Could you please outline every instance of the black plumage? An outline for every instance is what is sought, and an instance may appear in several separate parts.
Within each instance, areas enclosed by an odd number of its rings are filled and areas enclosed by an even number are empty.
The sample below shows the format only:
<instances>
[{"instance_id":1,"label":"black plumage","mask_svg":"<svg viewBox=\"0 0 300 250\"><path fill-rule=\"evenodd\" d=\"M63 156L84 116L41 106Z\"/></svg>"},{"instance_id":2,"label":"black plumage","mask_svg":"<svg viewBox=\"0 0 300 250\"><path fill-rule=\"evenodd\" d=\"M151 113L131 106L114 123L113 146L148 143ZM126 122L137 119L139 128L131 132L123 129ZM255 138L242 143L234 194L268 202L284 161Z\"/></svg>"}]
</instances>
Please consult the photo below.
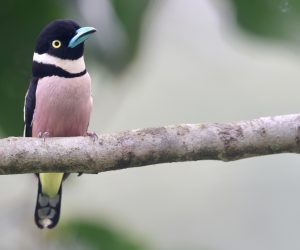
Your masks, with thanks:
<instances>
[{"instance_id":1,"label":"black plumage","mask_svg":"<svg viewBox=\"0 0 300 250\"><path fill-rule=\"evenodd\" d=\"M24 129L24 136L29 137L33 136L32 135L32 121L35 107L36 97L36 90L38 82L38 78L37 77L33 77L30 82L30 84L25 98L24 115L25 128Z\"/></svg>"},{"instance_id":2,"label":"black plumage","mask_svg":"<svg viewBox=\"0 0 300 250\"><path fill-rule=\"evenodd\" d=\"M81 27L72 20L55 20L47 25L40 34L36 44L35 52L41 54L46 53L57 57L63 59L68 59L72 60L80 58L83 54L84 48L84 43L80 44L74 48L69 48L68 46L70 39L76 34L76 30ZM62 43L61 47L57 49L52 47L51 41L58 40Z\"/></svg>"}]
</instances>

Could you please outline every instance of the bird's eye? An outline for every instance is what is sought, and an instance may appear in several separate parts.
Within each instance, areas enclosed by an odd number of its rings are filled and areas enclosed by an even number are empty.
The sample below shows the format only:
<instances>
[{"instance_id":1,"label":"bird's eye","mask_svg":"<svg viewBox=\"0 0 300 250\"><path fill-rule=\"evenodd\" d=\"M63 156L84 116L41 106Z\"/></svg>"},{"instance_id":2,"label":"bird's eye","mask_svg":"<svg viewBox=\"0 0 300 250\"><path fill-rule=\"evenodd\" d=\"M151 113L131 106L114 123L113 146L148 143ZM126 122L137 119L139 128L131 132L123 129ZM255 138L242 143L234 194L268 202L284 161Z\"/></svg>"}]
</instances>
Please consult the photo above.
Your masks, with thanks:
<instances>
[{"instance_id":1,"label":"bird's eye","mask_svg":"<svg viewBox=\"0 0 300 250\"><path fill-rule=\"evenodd\" d=\"M57 49L57 48L61 47L61 42L58 40L54 40L52 43L52 47Z\"/></svg>"}]
</instances>

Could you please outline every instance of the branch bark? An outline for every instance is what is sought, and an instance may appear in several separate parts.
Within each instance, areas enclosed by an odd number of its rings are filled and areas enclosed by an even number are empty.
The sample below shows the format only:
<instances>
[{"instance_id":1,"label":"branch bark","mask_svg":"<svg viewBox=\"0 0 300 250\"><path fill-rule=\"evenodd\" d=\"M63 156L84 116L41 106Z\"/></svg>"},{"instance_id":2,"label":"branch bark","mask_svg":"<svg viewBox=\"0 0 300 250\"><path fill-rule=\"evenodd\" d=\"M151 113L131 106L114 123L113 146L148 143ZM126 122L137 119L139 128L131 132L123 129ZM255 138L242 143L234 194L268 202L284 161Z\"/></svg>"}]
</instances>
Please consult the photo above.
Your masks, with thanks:
<instances>
[{"instance_id":1,"label":"branch bark","mask_svg":"<svg viewBox=\"0 0 300 250\"><path fill-rule=\"evenodd\" d=\"M0 174L14 174L48 172L74 172L93 173L171 162L206 160L217 160L228 161L237 160L249 157L283 153L300 153L300 114L282 116L268 117L234 123L219 123L189 124L132 130L113 134L104 134L94 141L88 137L48 138L44 139L36 138L28 138L8 137L0 140Z\"/></svg>"}]
</instances>

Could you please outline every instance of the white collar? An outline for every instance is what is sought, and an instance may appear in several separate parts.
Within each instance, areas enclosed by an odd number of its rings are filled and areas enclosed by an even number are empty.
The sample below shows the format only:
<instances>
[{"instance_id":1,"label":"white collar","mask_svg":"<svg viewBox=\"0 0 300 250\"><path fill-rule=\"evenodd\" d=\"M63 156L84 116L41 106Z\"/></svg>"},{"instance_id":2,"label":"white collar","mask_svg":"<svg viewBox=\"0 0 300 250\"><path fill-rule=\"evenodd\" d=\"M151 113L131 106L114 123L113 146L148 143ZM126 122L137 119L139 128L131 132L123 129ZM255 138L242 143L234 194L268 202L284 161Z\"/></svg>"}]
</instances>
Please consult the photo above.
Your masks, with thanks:
<instances>
[{"instance_id":1,"label":"white collar","mask_svg":"<svg viewBox=\"0 0 300 250\"><path fill-rule=\"evenodd\" d=\"M48 64L53 65L59 67L68 72L74 74L79 73L85 70L85 65L84 58L83 56L75 60L66 59L62 59L48 54L46 53L42 54L34 53L33 60L33 61L44 64Z\"/></svg>"}]
</instances>

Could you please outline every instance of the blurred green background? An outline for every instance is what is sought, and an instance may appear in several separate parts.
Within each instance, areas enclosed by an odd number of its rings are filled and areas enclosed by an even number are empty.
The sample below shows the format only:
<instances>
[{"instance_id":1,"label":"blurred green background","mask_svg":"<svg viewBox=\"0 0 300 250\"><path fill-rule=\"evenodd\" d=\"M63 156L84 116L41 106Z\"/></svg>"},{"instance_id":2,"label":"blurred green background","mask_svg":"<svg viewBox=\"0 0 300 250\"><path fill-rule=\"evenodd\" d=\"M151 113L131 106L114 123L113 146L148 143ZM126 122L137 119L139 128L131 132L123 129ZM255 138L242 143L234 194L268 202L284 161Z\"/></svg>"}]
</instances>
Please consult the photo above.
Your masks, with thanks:
<instances>
[{"instance_id":1,"label":"blurred green background","mask_svg":"<svg viewBox=\"0 0 300 250\"><path fill-rule=\"evenodd\" d=\"M31 75L31 62L36 38L43 27L53 19L64 18L74 19L82 25L94 26L98 30L97 35L86 43L86 63L93 81L94 106L90 129L98 133L145 127L182 123L217 122L250 119L255 117L293 113L299 113L300 99L299 40L300 2L296 0L165 0L161 1L139 0L33 1L12 1L2 2L0 11L1 29L0 92L0 136L21 136L23 131L23 102ZM300 241L298 235L300 203L296 195L300 192L299 177L299 161L295 155L280 155L226 163L207 161L159 165L149 167L71 178L65 183L60 226L51 231L40 231L34 227L33 214L37 184L32 175L1 176L0 193L2 200L0 208L0 249L105 249L148 250L239 249L283 249L300 247Z\"/></svg>"}]
</instances>

